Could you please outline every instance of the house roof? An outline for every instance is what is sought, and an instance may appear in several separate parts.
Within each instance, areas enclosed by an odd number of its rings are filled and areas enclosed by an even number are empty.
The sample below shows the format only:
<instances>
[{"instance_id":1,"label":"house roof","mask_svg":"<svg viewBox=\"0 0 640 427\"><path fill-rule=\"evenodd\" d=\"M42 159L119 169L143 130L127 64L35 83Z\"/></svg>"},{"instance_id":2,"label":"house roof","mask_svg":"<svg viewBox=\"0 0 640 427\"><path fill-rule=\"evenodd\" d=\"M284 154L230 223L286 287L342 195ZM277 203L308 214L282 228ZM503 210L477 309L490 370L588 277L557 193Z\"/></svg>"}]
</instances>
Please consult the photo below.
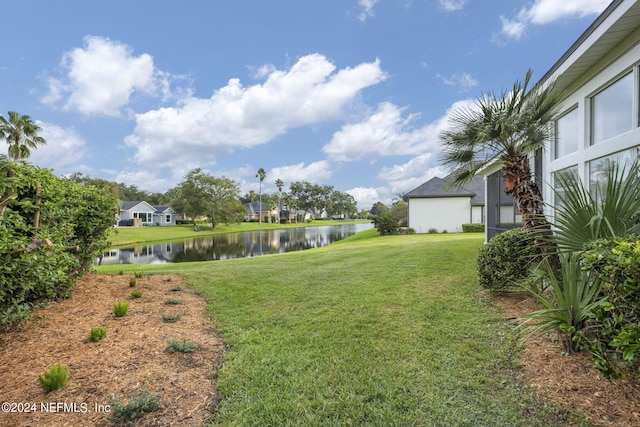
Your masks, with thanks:
<instances>
[{"instance_id":1,"label":"house roof","mask_svg":"<svg viewBox=\"0 0 640 427\"><path fill-rule=\"evenodd\" d=\"M119 205L121 210L127 211L139 205L140 204L144 203L152 207L151 205L144 201L119 201Z\"/></svg>"},{"instance_id":2,"label":"house roof","mask_svg":"<svg viewBox=\"0 0 640 427\"><path fill-rule=\"evenodd\" d=\"M174 211L172 207L170 205L167 204L163 205L155 205L152 207L156 209L156 213L164 213L170 210L171 211L173 212Z\"/></svg>"},{"instance_id":3,"label":"house roof","mask_svg":"<svg viewBox=\"0 0 640 427\"><path fill-rule=\"evenodd\" d=\"M449 176L443 178L434 177L404 195L405 199L416 198L431 198L454 197L470 197L472 205L484 205L484 181L483 177L479 176L474 177L471 182L461 187L449 187Z\"/></svg>"},{"instance_id":4,"label":"house roof","mask_svg":"<svg viewBox=\"0 0 640 427\"><path fill-rule=\"evenodd\" d=\"M591 75L597 72L609 64L610 60L600 61L606 57L615 55L623 41L638 29L640 21L640 2L636 0L614 0L609 5L544 75L539 83L545 82L557 75L556 89L564 90L576 82L590 77L586 73ZM600 62L597 71L593 68Z\"/></svg>"},{"instance_id":5,"label":"house roof","mask_svg":"<svg viewBox=\"0 0 640 427\"><path fill-rule=\"evenodd\" d=\"M268 208L266 203L258 201L253 201L255 202L246 203L247 210L249 215L256 215L260 212L264 212L268 211Z\"/></svg>"}]
</instances>

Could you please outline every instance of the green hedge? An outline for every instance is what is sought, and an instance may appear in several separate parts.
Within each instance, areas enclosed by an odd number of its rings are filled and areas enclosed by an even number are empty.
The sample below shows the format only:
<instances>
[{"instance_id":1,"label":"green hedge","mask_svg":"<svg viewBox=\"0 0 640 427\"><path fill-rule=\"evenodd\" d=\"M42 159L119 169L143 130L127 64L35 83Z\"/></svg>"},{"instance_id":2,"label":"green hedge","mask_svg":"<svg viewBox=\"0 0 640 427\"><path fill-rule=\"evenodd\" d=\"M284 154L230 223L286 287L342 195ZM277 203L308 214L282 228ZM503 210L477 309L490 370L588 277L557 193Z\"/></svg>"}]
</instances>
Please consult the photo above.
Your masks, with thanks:
<instances>
[{"instance_id":1,"label":"green hedge","mask_svg":"<svg viewBox=\"0 0 640 427\"><path fill-rule=\"evenodd\" d=\"M541 259L541 251L535 244L535 238L531 231L521 228L515 228L501 233L495 236L488 242L480 248L478 256L478 276L480 285L486 289L498 290L510 288L520 285L522 281L528 278L531 267L538 264Z\"/></svg>"},{"instance_id":2,"label":"green hedge","mask_svg":"<svg viewBox=\"0 0 640 427\"><path fill-rule=\"evenodd\" d=\"M54 176L50 170L38 168L26 162L13 162L0 156L0 207L5 209L0 211L0 330L27 318L34 307L54 299L67 296L76 279L81 276L91 267L93 259L108 247L107 232L114 223L117 210L117 199L92 187L85 187L67 180Z\"/></svg>"},{"instance_id":3,"label":"green hedge","mask_svg":"<svg viewBox=\"0 0 640 427\"><path fill-rule=\"evenodd\" d=\"M462 226L463 232L467 233L478 232L483 232L485 231L485 227L484 223L477 223L473 224L462 224Z\"/></svg>"}]
</instances>

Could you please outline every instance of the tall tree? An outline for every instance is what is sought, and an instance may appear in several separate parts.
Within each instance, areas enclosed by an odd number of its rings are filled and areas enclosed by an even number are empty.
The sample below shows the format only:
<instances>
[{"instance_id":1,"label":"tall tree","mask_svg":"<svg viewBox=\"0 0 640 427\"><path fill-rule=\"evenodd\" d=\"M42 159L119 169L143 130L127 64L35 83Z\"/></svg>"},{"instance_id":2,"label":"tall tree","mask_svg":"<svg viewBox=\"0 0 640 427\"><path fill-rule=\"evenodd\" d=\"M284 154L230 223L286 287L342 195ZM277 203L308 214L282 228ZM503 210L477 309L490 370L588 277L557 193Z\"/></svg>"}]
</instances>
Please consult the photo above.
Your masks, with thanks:
<instances>
[{"instance_id":1,"label":"tall tree","mask_svg":"<svg viewBox=\"0 0 640 427\"><path fill-rule=\"evenodd\" d=\"M546 87L536 86L528 92L532 73L530 69L526 74L524 82L516 81L511 91L504 91L499 95L488 93L477 99L475 106L461 108L453 113L450 120L451 128L442 133L443 151L441 158L444 164L451 167L454 184L462 185L470 181L478 171L496 160L500 161L505 182L504 192L513 196L522 215L524 228L533 228L547 222L543 214L544 206L541 191L530 170L530 156L540 149L544 148L553 131L553 118L559 109L562 98L561 94L555 90L553 82Z\"/></svg>"},{"instance_id":2,"label":"tall tree","mask_svg":"<svg viewBox=\"0 0 640 427\"><path fill-rule=\"evenodd\" d=\"M544 148L552 134L554 116L558 113L563 97L562 93L555 90L553 81L546 86L537 85L529 90L532 71L528 70L523 82L516 81L510 91L503 91L498 95L492 92L483 95L477 99L474 107L461 108L454 112L450 119L451 129L442 132L443 151L441 157L444 164L451 167L454 185L462 185L470 181L478 171L492 162L498 161L501 166L505 183L504 188L505 193L513 196L518 210L522 215L522 224L524 228L540 230L543 235L551 236L551 228L544 214L544 204L540 187L533 176L530 167L530 158L536 151ZM553 248L546 243L546 252L551 252Z\"/></svg>"},{"instance_id":3,"label":"tall tree","mask_svg":"<svg viewBox=\"0 0 640 427\"><path fill-rule=\"evenodd\" d=\"M16 112L10 110L8 113L9 120L0 115L0 137L6 140L9 145L8 152L9 157L15 161L28 158L32 149L38 148L36 146L46 144L46 140L37 134L43 129L34 123L30 116L26 115L20 115Z\"/></svg>"},{"instance_id":4,"label":"tall tree","mask_svg":"<svg viewBox=\"0 0 640 427\"><path fill-rule=\"evenodd\" d=\"M261 189L262 183L266 177L266 173L264 169L260 168L257 172L256 177L259 178L259 185L260 183L259 190L259 205L260 203L259 212L259 221L261 224L262 216L262 211L261 213L262 207L262 193Z\"/></svg>"},{"instance_id":5,"label":"tall tree","mask_svg":"<svg viewBox=\"0 0 640 427\"><path fill-rule=\"evenodd\" d=\"M282 190L284 186L284 183L282 179L278 178L275 182L276 186L278 189L278 217L280 220L280 214L279 212L281 208L282 194ZM281 220L277 221L280 222L280 221Z\"/></svg>"}]
</instances>

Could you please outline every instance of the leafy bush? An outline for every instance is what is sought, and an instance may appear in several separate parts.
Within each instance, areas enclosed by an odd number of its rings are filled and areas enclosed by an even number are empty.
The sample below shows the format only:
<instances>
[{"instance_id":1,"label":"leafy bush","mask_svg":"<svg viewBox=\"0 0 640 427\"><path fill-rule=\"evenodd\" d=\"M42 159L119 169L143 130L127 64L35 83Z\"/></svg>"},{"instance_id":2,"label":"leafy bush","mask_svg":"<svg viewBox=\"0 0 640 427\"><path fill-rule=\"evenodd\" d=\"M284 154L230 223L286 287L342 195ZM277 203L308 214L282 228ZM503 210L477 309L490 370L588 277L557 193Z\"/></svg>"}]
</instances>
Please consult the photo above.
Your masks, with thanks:
<instances>
[{"instance_id":1,"label":"leafy bush","mask_svg":"<svg viewBox=\"0 0 640 427\"><path fill-rule=\"evenodd\" d=\"M137 283L136 279L133 279L133 278L129 280L129 286L131 287L135 287Z\"/></svg>"},{"instance_id":2,"label":"leafy bush","mask_svg":"<svg viewBox=\"0 0 640 427\"><path fill-rule=\"evenodd\" d=\"M105 327L98 327L96 328L92 328L90 332L89 339L89 340L93 342L97 342L101 340L106 334L107 330Z\"/></svg>"},{"instance_id":3,"label":"leafy bush","mask_svg":"<svg viewBox=\"0 0 640 427\"><path fill-rule=\"evenodd\" d=\"M613 361L619 358L637 367L640 363L640 236L627 236L619 238L597 240L586 245L582 257L583 268L604 282L602 306L594 312L591 320L592 328L597 332L595 336L600 343L594 342L593 334L582 338L584 343L591 352L597 366L606 377L617 377L622 375L613 368Z\"/></svg>"},{"instance_id":4,"label":"leafy bush","mask_svg":"<svg viewBox=\"0 0 640 427\"><path fill-rule=\"evenodd\" d=\"M535 245L535 237L531 231L521 228L515 228L494 236L489 242L480 248L478 256L478 275L480 284L484 289L500 290L517 286L528 277L531 267L538 265L542 259L539 247Z\"/></svg>"},{"instance_id":5,"label":"leafy bush","mask_svg":"<svg viewBox=\"0 0 640 427\"><path fill-rule=\"evenodd\" d=\"M157 395L146 390L143 390L142 392L129 398L127 404L125 405L117 398L115 396L111 396L109 400L109 405L115 421L118 425L129 425L136 419L140 418L146 413L156 411L162 406L159 398Z\"/></svg>"},{"instance_id":6,"label":"leafy bush","mask_svg":"<svg viewBox=\"0 0 640 427\"><path fill-rule=\"evenodd\" d=\"M462 226L463 232L467 233L476 232L484 232L486 226L482 223L476 223L474 224L462 224Z\"/></svg>"},{"instance_id":7,"label":"leafy bush","mask_svg":"<svg viewBox=\"0 0 640 427\"><path fill-rule=\"evenodd\" d=\"M142 295L142 291L136 290L135 290L130 293L130 297L133 299L140 298Z\"/></svg>"},{"instance_id":8,"label":"leafy bush","mask_svg":"<svg viewBox=\"0 0 640 427\"><path fill-rule=\"evenodd\" d=\"M400 227L400 222L389 212L387 212L382 214L375 216L372 221L374 226L381 235L397 234Z\"/></svg>"},{"instance_id":9,"label":"leafy bush","mask_svg":"<svg viewBox=\"0 0 640 427\"><path fill-rule=\"evenodd\" d=\"M91 187L85 187L67 180L54 176L50 170L38 168L24 161L14 162L0 156L0 257L3 261L0 265L0 328L4 329L28 317L29 311L41 303L68 296L77 279L89 270L94 259L108 247L107 237L114 220L114 214L117 210L117 198Z\"/></svg>"},{"instance_id":10,"label":"leafy bush","mask_svg":"<svg viewBox=\"0 0 640 427\"><path fill-rule=\"evenodd\" d=\"M137 279L144 277L144 272L140 271L136 272L134 272L134 273L135 278L139 278Z\"/></svg>"},{"instance_id":11,"label":"leafy bush","mask_svg":"<svg viewBox=\"0 0 640 427\"><path fill-rule=\"evenodd\" d=\"M54 365L47 371L42 375L38 377L40 385L44 390L48 392L60 389L66 385L68 376L68 368L60 364Z\"/></svg>"},{"instance_id":12,"label":"leafy bush","mask_svg":"<svg viewBox=\"0 0 640 427\"><path fill-rule=\"evenodd\" d=\"M165 304L170 305L177 305L182 304L182 301L178 299L172 298L167 298L169 299L165 300Z\"/></svg>"},{"instance_id":13,"label":"leafy bush","mask_svg":"<svg viewBox=\"0 0 640 427\"><path fill-rule=\"evenodd\" d=\"M122 317L126 315L128 311L129 305L129 303L124 301L114 303L113 312L116 317Z\"/></svg>"}]
</instances>

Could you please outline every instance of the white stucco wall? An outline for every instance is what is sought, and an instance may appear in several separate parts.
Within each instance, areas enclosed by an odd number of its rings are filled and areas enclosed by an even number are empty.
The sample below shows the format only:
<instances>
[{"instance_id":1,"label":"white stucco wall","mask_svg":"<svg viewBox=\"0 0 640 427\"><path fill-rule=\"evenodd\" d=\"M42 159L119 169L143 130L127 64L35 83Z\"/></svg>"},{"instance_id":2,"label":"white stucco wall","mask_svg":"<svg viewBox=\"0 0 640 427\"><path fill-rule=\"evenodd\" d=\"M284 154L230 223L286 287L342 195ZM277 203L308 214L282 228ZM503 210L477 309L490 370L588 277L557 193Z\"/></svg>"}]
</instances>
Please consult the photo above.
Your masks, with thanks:
<instances>
[{"instance_id":1,"label":"white stucco wall","mask_svg":"<svg viewBox=\"0 0 640 427\"><path fill-rule=\"evenodd\" d=\"M439 232L462 232L462 224L470 223L471 219L471 205L469 197L446 197L442 198L410 198L408 205L409 227L413 228L416 233L427 233L431 229L435 229Z\"/></svg>"}]
</instances>

